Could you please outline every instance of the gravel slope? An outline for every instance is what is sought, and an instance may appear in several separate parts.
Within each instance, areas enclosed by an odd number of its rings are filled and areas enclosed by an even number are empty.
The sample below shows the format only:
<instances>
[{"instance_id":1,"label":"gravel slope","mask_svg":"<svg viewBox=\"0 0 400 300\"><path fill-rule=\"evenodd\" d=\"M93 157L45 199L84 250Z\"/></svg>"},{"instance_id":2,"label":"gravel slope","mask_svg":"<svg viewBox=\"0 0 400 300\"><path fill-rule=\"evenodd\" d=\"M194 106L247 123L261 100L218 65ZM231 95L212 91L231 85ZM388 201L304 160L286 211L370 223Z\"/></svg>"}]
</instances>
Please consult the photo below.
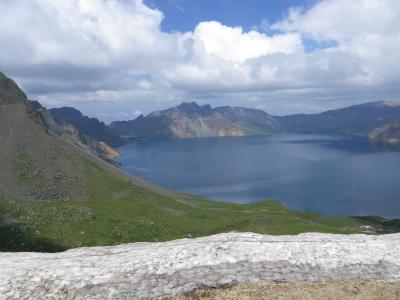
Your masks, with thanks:
<instances>
[{"instance_id":1,"label":"gravel slope","mask_svg":"<svg viewBox=\"0 0 400 300\"><path fill-rule=\"evenodd\" d=\"M0 192L15 198L27 200L56 200L71 199L82 200L87 199L86 186L87 180L84 165L71 147L66 147L47 133L38 115L32 108L25 95L13 81L0 72L0 171Z\"/></svg>"},{"instance_id":2,"label":"gravel slope","mask_svg":"<svg viewBox=\"0 0 400 300\"><path fill-rule=\"evenodd\" d=\"M280 283L260 281L256 283L238 284L223 288L219 288L211 287L203 290L199 290L180 297L169 297L161 300L257 300L314 300L318 299L343 300L375 300L379 299L394 300L400 299L400 283L377 282L361 280L342 280L344 281L321 283L304 282L288 283Z\"/></svg>"},{"instance_id":3,"label":"gravel slope","mask_svg":"<svg viewBox=\"0 0 400 300\"><path fill-rule=\"evenodd\" d=\"M0 299L151 299L158 297L179 295L202 287L215 286L237 282L255 282L261 280L284 282L310 281L314 282L342 280L348 278L392 282L400 282L400 234L378 236L356 235L306 234L294 236L268 236L249 233L227 233L202 238L177 240L163 243L140 243L109 247L80 248L61 253L50 254L34 253L0 253Z\"/></svg>"}]
</instances>

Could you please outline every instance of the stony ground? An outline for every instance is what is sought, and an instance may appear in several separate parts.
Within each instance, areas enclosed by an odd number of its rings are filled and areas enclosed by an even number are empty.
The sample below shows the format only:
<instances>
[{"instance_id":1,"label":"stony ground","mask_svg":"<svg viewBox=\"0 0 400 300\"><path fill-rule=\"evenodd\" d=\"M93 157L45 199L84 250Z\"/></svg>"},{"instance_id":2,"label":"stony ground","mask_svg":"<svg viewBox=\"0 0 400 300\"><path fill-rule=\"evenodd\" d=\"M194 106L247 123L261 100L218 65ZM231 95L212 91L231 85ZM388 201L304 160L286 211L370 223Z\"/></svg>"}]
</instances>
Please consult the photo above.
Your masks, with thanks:
<instances>
[{"instance_id":1,"label":"stony ground","mask_svg":"<svg viewBox=\"0 0 400 300\"><path fill-rule=\"evenodd\" d=\"M400 299L400 283L388 283L358 280L343 280L343 281L323 283L300 282L296 283L277 283L265 281L247 284L236 284L223 288L211 287L206 289L198 290L180 297L160 298L163 300L316 300L320 299L355 300L376 300L380 299L395 300Z\"/></svg>"},{"instance_id":2,"label":"stony ground","mask_svg":"<svg viewBox=\"0 0 400 300\"><path fill-rule=\"evenodd\" d=\"M0 73L0 140L1 144L0 151L0 191L19 199L30 200L42 200L87 199L86 186L86 178L84 166L78 155L72 149L57 141L46 132L40 119L32 109L29 104L24 93L20 90L14 82Z\"/></svg>"}]
</instances>

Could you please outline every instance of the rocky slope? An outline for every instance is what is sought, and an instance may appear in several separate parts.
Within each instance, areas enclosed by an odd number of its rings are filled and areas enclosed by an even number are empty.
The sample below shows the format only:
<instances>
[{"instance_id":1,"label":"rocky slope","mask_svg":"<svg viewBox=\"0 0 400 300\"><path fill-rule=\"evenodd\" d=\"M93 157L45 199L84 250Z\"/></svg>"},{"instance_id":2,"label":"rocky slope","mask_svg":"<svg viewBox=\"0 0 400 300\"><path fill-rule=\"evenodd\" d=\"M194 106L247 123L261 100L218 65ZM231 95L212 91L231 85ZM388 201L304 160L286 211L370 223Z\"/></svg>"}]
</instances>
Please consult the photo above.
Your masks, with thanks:
<instances>
[{"instance_id":1,"label":"rocky slope","mask_svg":"<svg viewBox=\"0 0 400 300\"><path fill-rule=\"evenodd\" d=\"M124 136L139 137L180 138L218 136L237 136L261 134L266 134L274 132L316 133L345 134L361 136L367 136L371 130L391 123L400 119L400 105L381 101L362 104L316 114L302 114L283 116L273 116L261 110L228 106L212 108L208 105L200 106L195 103L184 103L179 106L162 111L154 112L145 117L141 116L134 120L128 121L112 122L109 127L114 133Z\"/></svg>"},{"instance_id":2,"label":"rocky slope","mask_svg":"<svg viewBox=\"0 0 400 300\"><path fill-rule=\"evenodd\" d=\"M79 132L81 134L98 141L104 142L112 147L116 147L124 145L127 142L119 136L111 132L106 125L102 122L95 118L90 118L84 115L78 110L74 108L68 107L64 107L60 108L54 108L49 110L53 117L66 123L73 125Z\"/></svg>"},{"instance_id":3,"label":"rocky slope","mask_svg":"<svg viewBox=\"0 0 400 300\"><path fill-rule=\"evenodd\" d=\"M76 146L86 152L99 157L108 162L113 164L117 164L113 159L117 157L120 154L118 152L105 143L97 140L81 132L73 125L69 123L63 121L56 118L45 108L37 101L30 101L33 108L37 113L48 131L60 137L66 141Z\"/></svg>"},{"instance_id":4,"label":"rocky slope","mask_svg":"<svg viewBox=\"0 0 400 300\"><path fill-rule=\"evenodd\" d=\"M369 133L368 138L372 141L391 144L400 144L400 120L399 122L395 122L391 124L378 128L374 130Z\"/></svg>"},{"instance_id":5,"label":"rocky slope","mask_svg":"<svg viewBox=\"0 0 400 300\"><path fill-rule=\"evenodd\" d=\"M213 108L209 105L200 106L193 102L189 103L182 103L181 105L166 110L154 112L145 117L140 115L136 120L128 121L119 121L111 123L109 127L113 132L122 136L139 137L179 138L207 137L220 136L242 136L252 134L258 134L270 132L275 129L276 124L273 118L266 113L258 110L236 107L225 107Z\"/></svg>"},{"instance_id":6,"label":"rocky slope","mask_svg":"<svg viewBox=\"0 0 400 300\"><path fill-rule=\"evenodd\" d=\"M33 199L37 200L82 199L86 199L84 167L82 163L72 150L56 140L44 130L44 125L36 110L28 100L25 95L11 79L0 73L0 139L1 143L0 152L0 192L23 199Z\"/></svg>"},{"instance_id":7,"label":"rocky slope","mask_svg":"<svg viewBox=\"0 0 400 300\"><path fill-rule=\"evenodd\" d=\"M261 110L239 107L221 106L223 107L216 107L215 110L217 112L233 123L236 124L245 131L246 135L257 134L264 134L272 132L278 130L280 127L280 125L273 116Z\"/></svg>"},{"instance_id":8,"label":"rocky slope","mask_svg":"<svg viewBox=\"0 0 400 300\"><path fill-rule=\"evenodd\" d=\"M217 286L239 282L255 282L261 280L270 280L280 282L297 282L301 281L322 282L346 279L365 279L389 282L400 282L400 234L381 236L353 235L307 234L275 237L248 233L227 233L202 238L177 240L164 243L147 243L129 244L111 247L81 248L54 254L26 253L0 253L0 264L2 268L0 275L0 298L5 299L152 299L161 296L173 296L208 286Z\"/></svg>"}]
</instances>

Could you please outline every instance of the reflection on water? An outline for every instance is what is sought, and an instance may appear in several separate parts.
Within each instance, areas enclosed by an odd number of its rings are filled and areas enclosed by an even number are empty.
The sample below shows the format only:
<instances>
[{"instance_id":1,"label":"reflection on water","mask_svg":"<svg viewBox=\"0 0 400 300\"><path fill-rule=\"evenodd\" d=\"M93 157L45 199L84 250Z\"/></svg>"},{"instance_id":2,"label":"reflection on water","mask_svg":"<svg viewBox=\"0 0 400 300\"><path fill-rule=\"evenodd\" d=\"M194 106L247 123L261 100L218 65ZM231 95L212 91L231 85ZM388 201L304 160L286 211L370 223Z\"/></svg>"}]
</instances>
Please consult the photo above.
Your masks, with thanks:
<instances>
[{"instance_id":1,"label":"reflection on water","mask_svg":"<svg viewBox=\"0 0 400 300\"><path fill-rule=\"evenodd\" d=\"M400 217L400 147L371 143L366 139L343 136L286 134L277 134L268 136L171 140L133 140L126 146L120 148L122 169L161 185L178 191L201 195L216 200L242 203L246 203L275 198L291 208L316 211L333 215L380 215L388 217Z\"/></svg>"}]
</instances>

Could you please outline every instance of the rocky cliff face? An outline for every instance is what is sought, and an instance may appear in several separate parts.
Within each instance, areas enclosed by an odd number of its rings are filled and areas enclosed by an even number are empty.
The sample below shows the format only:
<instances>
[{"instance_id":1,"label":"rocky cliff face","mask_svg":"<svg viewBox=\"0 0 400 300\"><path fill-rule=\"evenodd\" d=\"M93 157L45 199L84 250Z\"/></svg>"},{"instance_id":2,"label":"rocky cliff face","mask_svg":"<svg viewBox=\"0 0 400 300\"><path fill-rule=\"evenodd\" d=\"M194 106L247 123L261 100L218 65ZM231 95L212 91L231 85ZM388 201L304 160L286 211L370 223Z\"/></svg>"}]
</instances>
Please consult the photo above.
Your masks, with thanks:
<instances>
[{"instance_id":1,"label":"rocky cliff face","mask_svg":"<svg viewBox=\"0 0 400 300\"><path fill-rule=\"evenodd\" d=\"M217 286L237 282L255 282L261 280L270 280L280 282L296 282L303 281L322 282L346 279L365 279L392 282L400 282L400 234L382 236L314 234L303 234L296 236L269 236L247 233L227 233L208 237L178 240L164 243L140 243L109 247L81 248L61 253L50 254L30 253L0 253L0 298L6 299L155 299L160 296L173 296L208 286Z\"/></svg>"},{"instance_id":2,"label":"rocky cliff face","mask_svg":"<svg viewBox=\"0 0 400 300\"><path fill-rule=\"evenodd\" d=\"M117 163L112 160L119 155L118 152L105 143L97 140L79 131L75 126L71 124L58 119L53 116L46 108L42 107L40 103L36 101L29 101L33 109L38 115L49 132L60 137L69 143L74 145L86 152L99 157L108 162L113 164Z\"/></svg>"},{"instance_id":3,"label":"rocky cliff face","mask_svg":"<svg viewBox=\"0 0 400 300\"><path fill-rule=\"evenodd\" d=\"M400 144L400 121L387 125L374 130L369 133L368 138L372 141L391 144Z\"/></svg>"},{"instance_id":4,"label":"rocky cliff face","mask_svg":"<svg viewBox=\"0 0 400 300\"><path fill-rule=\"evenodd\" d=\"M141 116L134 120L130 121L112 122L109 127L114 133L124 136L137 137L181 138L205 137L222 136L244 136L244 135L265 133L272 130L276 124L271 116L264 112L257 110L237 107L233 108L229 107L222 107L213 109L210 105L201 106L193 102L189 103L182 103L181 105L162 111L154 112L145 117Z\"/></svg>"},{"instance_id":5,"label":"rocky cliff face","mask_svg":"<svg viewBox=\"0 0 400 300\"><path fill-rule=\"evenodd\" d=\"M242 128L247 135L256 134L264 134L272 132L279 130L280 126L275 117L261 110L239 107L224 106L215 108L215 111L222 115L228 120Z\"/></svg>"},{"instance_id":6,"label":"rocky cliff face","mask_svg":"<svg viewBox=\"0 0 400 300\"><path fill-rule=\"evenodd\" d=\"M95 118L90 118L83 115L80 111L70 107L64 107L60 108L54 108L49 110L53 117L59 120L72 125L83 135L84 135L95 140L103 142L113 147L116 147L124 145L127 142L119 136L111 132L104 123Z\"/></svg>"},{"instance_id":7,"label":"rocky cliff face","mask_svg":"<svg viewBox=\"0 0 400 300\"><path fill-rule=\"evenodd\" d=\"M1 72L0 73L0 105L14 105L19 104L23 102L26 104L27 102L26 96L24 92L20 89L19 88L16 83L9 78L5 76L6 75Z\"/></svg>"}]
</instances>

